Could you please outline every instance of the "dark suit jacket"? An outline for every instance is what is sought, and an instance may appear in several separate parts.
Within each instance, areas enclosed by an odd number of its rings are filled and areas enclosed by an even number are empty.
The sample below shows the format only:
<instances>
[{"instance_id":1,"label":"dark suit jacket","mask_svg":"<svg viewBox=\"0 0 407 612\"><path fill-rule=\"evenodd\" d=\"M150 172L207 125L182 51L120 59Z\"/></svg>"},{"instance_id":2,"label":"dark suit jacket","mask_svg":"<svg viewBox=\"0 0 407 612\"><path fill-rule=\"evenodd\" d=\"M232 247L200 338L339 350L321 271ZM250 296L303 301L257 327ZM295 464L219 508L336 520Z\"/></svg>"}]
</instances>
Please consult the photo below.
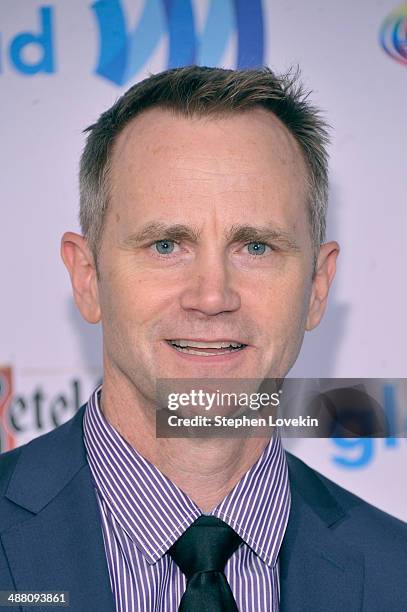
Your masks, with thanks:
<instances>
[{"instance_id":1,"label":"dark suit jacket","mask_svg":"<svg viewBox=\"0 0 407 612\"><path fill-rule=\"evenodd\" d=\"M83 406L72 419L63 425L23 446L0 455L0 590L39 591L70 591L70 612L114 612L114 602L111 590L98 509L84 447L82 423L84 411ZM326 479L287 452L292 498L292 507L280 557L281 612L407 612L407 525L380 511ZM55 607L23 607L19 610L45 612Z\"/></svg>"}]
</instances>

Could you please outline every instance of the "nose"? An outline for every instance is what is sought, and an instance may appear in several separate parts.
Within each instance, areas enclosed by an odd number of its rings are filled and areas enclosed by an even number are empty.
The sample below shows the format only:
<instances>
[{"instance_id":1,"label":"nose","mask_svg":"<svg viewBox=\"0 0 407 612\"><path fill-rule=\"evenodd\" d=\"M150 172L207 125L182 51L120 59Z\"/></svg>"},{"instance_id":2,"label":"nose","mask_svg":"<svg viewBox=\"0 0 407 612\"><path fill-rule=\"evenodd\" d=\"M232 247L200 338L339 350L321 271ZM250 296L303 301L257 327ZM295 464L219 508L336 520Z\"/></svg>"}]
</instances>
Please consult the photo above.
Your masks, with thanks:
<instances>
[{"instance_id":1,"label":"nose","mask_svg":"<svg viewBox=\"0 0 407 612\"><path fill-rule=\"evenodd\" d=\"M215 253L208 253L207 251L201 253L195 260L193 269L189 269L190 277L187 282L187 285L181 296L181 305L184 310L190 311L194 311L203 315L211 316L227 312L232 312L238 310L241 304L241 299L237 290L232 286L233 282L232 276L233 272L227 259L223 254Z\"/></svg>"}]
</instances>

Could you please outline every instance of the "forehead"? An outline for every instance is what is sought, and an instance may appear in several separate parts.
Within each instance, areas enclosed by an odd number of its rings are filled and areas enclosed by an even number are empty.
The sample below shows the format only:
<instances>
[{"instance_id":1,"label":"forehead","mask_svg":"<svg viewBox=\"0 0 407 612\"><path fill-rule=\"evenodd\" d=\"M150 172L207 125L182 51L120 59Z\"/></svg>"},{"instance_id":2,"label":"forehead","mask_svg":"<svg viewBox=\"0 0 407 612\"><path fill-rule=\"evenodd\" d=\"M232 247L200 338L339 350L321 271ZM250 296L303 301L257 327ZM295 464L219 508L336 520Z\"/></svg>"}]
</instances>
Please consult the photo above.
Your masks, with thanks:
<instances>
[{"instance_id":1,"label":"forehead","mask_svg":"<svg viewBox=\"0 0 407 612\"><path fill-rule=\"evenodd\" d=\"M268 155L289 156L302 158L300 148L294 137L276 115L262 108L256 108L211 116L187 117L172 110L156 107L140 113L125 126L116 139L113 149L113 156L117 161L127 153L134 153L138 141L140 146L154 146L160 139L162 147L169 146L181 149L184 142L171 142L171 137L176 135L192 145L201 139L206 132L205 144L209 144L212 136L216 139L221 133L230 145L241 144L241 140L245 138L245 144L249 147L253 144L266 144L269 149ZM216 144L221 147L222 141L218 140ZM162 141L163 137L167 139Z\"/></svg>"},{"instance_id":2,"label":"forehead","mask_svg":"<svg viewBox=\"0 0 407 612\"><path fill-rule=\"evenodd\" d=\"M112 150L110 179L111 199L112 205L121 207L130 201L139 207L148 198L151 206L162 203L187 207L192 197L195 202L219 199L226 204L237 196L243 205L247 205L249 196L251 203L301 201L303 207L306 196L307 170L299 144L288 130L276 116L261 108L213 117L185 117L166 109L154 108L142 113L131 121L118 136Z\"/></svg>"}]
</instances>

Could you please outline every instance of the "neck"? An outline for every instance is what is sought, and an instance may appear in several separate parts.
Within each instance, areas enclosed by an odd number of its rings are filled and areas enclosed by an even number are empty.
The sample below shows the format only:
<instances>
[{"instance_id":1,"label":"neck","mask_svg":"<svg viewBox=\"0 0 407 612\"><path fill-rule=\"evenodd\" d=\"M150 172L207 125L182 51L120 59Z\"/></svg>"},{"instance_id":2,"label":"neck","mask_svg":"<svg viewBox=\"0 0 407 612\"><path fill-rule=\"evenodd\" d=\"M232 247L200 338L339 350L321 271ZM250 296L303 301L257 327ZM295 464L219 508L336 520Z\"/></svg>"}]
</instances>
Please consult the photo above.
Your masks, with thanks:
<instances>
[{"instance_id":1,"label":"neck","mask_svg":"<svg viewBox=\"0 0 407 612\"><path fill-rule=\"evenodd\" d=\"M269 437L225 438L157 438L155 426L155 408L145 400L129 384L118 384L119 382L106 375L103 385L101 400L101 409L106 419L120 434L125 440L191 498L202 511L208 512L224 498L258 459L269 441Z\"/></svg>"}]
</instances>

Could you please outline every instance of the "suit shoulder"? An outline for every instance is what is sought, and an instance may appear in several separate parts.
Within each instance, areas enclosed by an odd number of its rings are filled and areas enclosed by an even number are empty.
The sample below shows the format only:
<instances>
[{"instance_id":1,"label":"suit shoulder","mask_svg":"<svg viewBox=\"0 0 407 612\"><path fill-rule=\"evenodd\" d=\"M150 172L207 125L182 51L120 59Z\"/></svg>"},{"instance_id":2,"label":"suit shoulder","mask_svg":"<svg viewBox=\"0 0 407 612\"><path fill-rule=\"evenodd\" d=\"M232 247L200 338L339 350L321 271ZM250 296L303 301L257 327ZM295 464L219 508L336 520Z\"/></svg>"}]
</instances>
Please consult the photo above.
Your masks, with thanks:
<instances>
[{"instance_id":1,"label":"suit shoulder","mask_svg":"<svg viewBox=\"0 0 407 612\"><path fill-rule=\"evenodd\" d=\"M0 453L0 496L3 495L8 485L10 479L18 460L21 453L22 446L2 453Z\"/></svg>"},{"instance_id":2,"label":"suit shoulder","mask_svg":"<svg viewBox=\"0 0 407 612\"><path fill-rule=\"evenodd\" d=\"M44 449L50 452L58 446L61 440L73 426L82 420L86 404L72 417L61 425L49 431L14 449L0 453L0 497L3 497L13 473L22 455L28 453L31 461L37 461L41 455L45 453Z\"/></svg>"},{"instance_id":3,"label":"suit shoulder","mask_svg":"<svg viewBox=\"0 0 407 612\"><path fill-rule=\"evenodd\" d=\"M291 489L296 509L300 508L304 518L300 524L304 533L308 534L307 521L315 519L315 513L321 521L317 530L311 533L311 539L315 534L325 534L319 542L335 551L336 546L346 553L353 562L363 567L364 584L363 609L373 612L407 610L407 591L405 577L405 568L407 564L407 524L372 505L334 482L289 453L287 453Z\"/></svg>"},{"instance_id":4,"label":"suit shoulder","mask_svg":"<svg viewBox=\"0 0 407 612\"><path fill-rule=\"evenodd\" d=\"M316 470L306 465L303 461L287 452L289 456L289 464L292 469L303 474L307 474L312 473L312 478L316 478L324 487L335 500L345 511L348 516L355 520L349 524L357 525L361 533L372 532L379 538L401 539L407 551L407 523L387 513L336 483Z\"/></svg>"},{"instance_id":5,"label":"suit shoulder","mask_svg":"<svg viewBox=\"0 0 407 612\"><path fill-rule=\"evenodd\" d=\"M353 516L360 518L361 522L364 521L366 528L370 527L375 528L380 532L388 535L393 534L403 538L407 546L407 523L378 508L372 504L366 501L335 483L323 475L318 474L322 481L332 494L338 498L342 506Z\"/></svg>"}]
</instances>

